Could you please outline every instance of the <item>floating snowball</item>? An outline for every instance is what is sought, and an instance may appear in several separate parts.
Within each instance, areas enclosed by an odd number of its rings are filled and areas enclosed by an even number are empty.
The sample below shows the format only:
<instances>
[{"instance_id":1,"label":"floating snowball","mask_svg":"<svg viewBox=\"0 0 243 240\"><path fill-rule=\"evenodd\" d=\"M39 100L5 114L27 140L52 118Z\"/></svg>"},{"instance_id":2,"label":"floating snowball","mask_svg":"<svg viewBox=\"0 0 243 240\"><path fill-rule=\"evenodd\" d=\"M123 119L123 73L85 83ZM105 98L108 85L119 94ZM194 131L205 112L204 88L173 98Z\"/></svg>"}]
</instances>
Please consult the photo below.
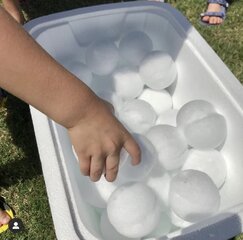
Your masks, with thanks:
<instances>
[{"instance_id":1,"label":"floating snowball","mask_svg":"<svg viewBox=\"0 0 243 240\"><path fill-rule=\"evenodd\" d=\"M120 53L123 58L130 64L134 66L138 66L146 55L152 50L153 46L152 41L146 33L139 31L132 31L134 32L130 32L121 39L119 46Z\"/></svg>"},{"instance_id":2,"label":"floating snowball","mask_svg":"<svg viewBox=\"0 0 243 240\"><path fill-rule=\"evenodd\" d=\"M139 238L128 238L122 235L116 231L116 230L111 224L108 218L107 211L105 210L104 209L101 216L100 227L101 233L103 237L104 240L139 240Z\"/></svg>"},{"instance_id":3,"label":"floating snowball","mask_svg":"<svg viewBox=\"0 0 243 240\"><path fill-rule=\"evenodd\" d=\"M101 176L100 180L96 182L92 182L88 177L80 175L79 185L82 190L82 196L85 201L95 207L101 208L105 208L107 204L107 202L112 193L117 187L123 183L118 180L118 179L113 182L108 182L103 175Z\"/></svg>"},{"instance_id":4,"label":"floating snowball","mask_svg":"<svg viewBox=\"0 0 243 240\"><path fill-rule=\"evenodd\" d=\"M151 89L148 88L144 89L141 95L137 98L145 101L149 103L153 108L157 114L158 115L163 112L172 108L172 99L170 95L166 90L162 90L158 91Z\"/></svg>"},{"instance_id":5,"label":"floating snowball","mask_svg":"<svg viewBox=\"0 0 243 240\"><path fill-rule=\"evenodd\" d=\"M193 147L201 149L205 149L216 148L221 145L224 141L226 137L227 133L227 130L225 118L222 115L215 113L204 118L193 123L192 123L186 127L185 127L184 131L188 144Z\"/></svg>"},{"instance_id":6,"label":"floating snowball","mask_svg":"<svg viewBox=\"0 0 243 240\"><path fill-rule=\"evenodd\" d=\"M147 138L151 141L157 151L159 155L159 161L163 166L165 169L170 170L174 170L181 167L186 159L188 150L186 142L184 137L181 131L177 128L172 126L166 125L157 125L148 130L146 134Z\"/></svg>"},{"instance_id":7,"label":"floating snowball","mask_svg":"<svg viewBox=\"0 0 243 240\"><path fill-rule=\"evenodd\" d=\"M123 106L119 114L120 119L126 126L130 131L137 133L143 133L145 132L155 124L157 116L151 105L142 100L140 100L134 99L136 100L127 101Z\"/></svg>"},{"instance_id":8,"label":"floating snowball","mask_svg":"<svg viewBox=\"0 0 243 240\"><path fill-rule=\"evenodd\" d=\"M172 211L171 210L169 214L172 224L174 225L181 228L185 228L193 224L193 223L186 221L181 218Z\"/></svg>"},{"instance_id":9,"label":"floating snowball","mask_svg":"<svg viewBox=\"0 0 243 240\"><path fill-rule=\"evenodd\" d=\"M184 170L179 173L171 181L169 197L172 210L180 217L185 220L191 222L196 222L204 219L212 215L218 211L220 203L220 197L219 192L216 186L209 176L201 171L193 170Z\"/></svg>"},{"instance_id":10,"label":"floating snowball","mask_svg":"<svg viewBox=\"0 0 243 240\"><path fill-rule=\"evenodd\" d=\"M127 67L128 66L118 68L112 75L112 84L115 92L124 99L129 100L133 99L140 95L143 89L144 85L143 81L142 81L140 76L135 68Z\"/></svg>"},{"instance_id":11,"label":"floating snowball","mask_svg":"<svg viewBox=\"0 0 243 240\"><path fill-rule=\"evenodd\" d=\"M151 88L156 90L160 90L168 87L169 86L176 80L177 72L176 66L171 56L166 53L162 51L153 51L145 57L140 66L139 72L145 84Z\"/></svg>"},{"instance_id":12,"label":"floating snowball","mask_svg":"<svg viewBox=\"0 0 243 240\"><path fill-rule=\"evenodd\" d=\"M160 217L160 205L158 200L152 189L145 185L137 182L138 183L129 183L121 186L113 193L109 199L107 207L108 218L113 226L119 233L131 238L136 238L143 237L147 235L153 231L158 224Z\"/></svg>"},{"instance_id":13,"label":"floating snowball","mask_svg":"<svg viewBox=\"0 0 243 240\"><path fill-rule=\"evenodd\" d=\"M121 109L123 105L123 100L118 95L113 92L109 91L104 91L106 90L97 92L97 94L99 97L112 104L114 108L116 115L118 115L118 113Z\"/></svg>"},{"instance_id":14,"label":"floating snowball","mask_svg":"<svg viewBox=\"0 0 243 240\"><path fill-rule=\"evenodd\" d=\"M136 141L140 147L141 151L141 162L137 165L136 166L132 165L131 161L132 161L131 157L128 153L128 152L121 157L124 158L120 161L124 161L119 170L119 176L127 180L136 181L140 181L146 177L151 171L156 163L158 159L156 150L155 149L151 142L144 136L139 134L133 134L133 136Z\"/></svg>"},{"instance_id":15,"label":"floating snowball","mask_svg":"<svg viewBox=\"0 0 243 240\"><path fill-rule=\"evenodd\" d=\"M212 149L213 150L202 151L194 149L190 149L188 156L183 166L182 170L192 169L204 172L205 173L210 177L218 188L222 186L225 181L227 173L227 170L225 160L220 152L217 151Z\"/></svg>"},{"instance_id":16,"label":"floating snowball","mask_svg":"<svg viewBox=\"0 0 243 240\"><path fill-rule=\"evenodd\" d=\"M225 118L221 115L217 113L211 103L203 100L194 100L184 105L179 111L177 117L177 123L179 127L183 129L186 138L189 145L193 147L201 149L205 149L216 148L223 143L226 137L227 132L227 128Z\"/></svg>"},{"instance_id":17,"label":"floating snowball","mask_svg":"<svg viewBox=\"0 0 243 240\"><path fill-rule=\"evenodd\" d=\"M145 237L154 237L158 238L163 236L167 234L171 231L172 227L172 225L171 221L169 217L166 212L161 212L161 214L158 226L156 227L154 231L147 236Z\"/></svg>"},{"instance_id":18,"label":"floating snowball","mask_svg":"<svg viewBox=\"0 0 243 240\"><path fill-rule=\"evenodd\" d=\"M71 61L66 64L65 63L65 68L82 81L87 85L90 86L92 79L93 78L92 73L89 69L87 65L83 63L76 60L77 61Z\"/></svg>"},{"instance_id":19,"label":"floating snowball","mask_svg":"<svg viewBox=\"0 0 243 240\"><path fill-rule=\"evenodd\" d=\"M156 166L154 166L158 169L154 168L149 176L146 181L146 184L153 189L159 199L161 203L161 209L164 210L169 206L169 193L171 177L168 173L164 172L162 172L160 168ZM159 173L160 171L160 175Z\"/></svg>"},{"instance_id":20,"label":"floating snowball","mask_svg":"<svg viewBox=\"0 0 243 240\"><path fill-rule=\"evenodd\" d=\"M116 46L112 41L107 40L103 40L101 41L97 41L92 44L87 48L86 55L86 63L93 73L103 76L104 75L108 75L112 73L112 72L116 67L118 63L119 59L119 54L118 50Z\"/></svg>"},{"instance_id":21,"label":"floating snowball","mask_svg":"<svg viewBox=\"0 0 243 240\"><path fill-rule=\"evenodd\" d=\"M168 125L176 127L177 126L176 122L176 118L178 111L177 109L169 109L169 110L162 112L158 117L156 123L156 125Z\"/></svg>"}]
</instances>

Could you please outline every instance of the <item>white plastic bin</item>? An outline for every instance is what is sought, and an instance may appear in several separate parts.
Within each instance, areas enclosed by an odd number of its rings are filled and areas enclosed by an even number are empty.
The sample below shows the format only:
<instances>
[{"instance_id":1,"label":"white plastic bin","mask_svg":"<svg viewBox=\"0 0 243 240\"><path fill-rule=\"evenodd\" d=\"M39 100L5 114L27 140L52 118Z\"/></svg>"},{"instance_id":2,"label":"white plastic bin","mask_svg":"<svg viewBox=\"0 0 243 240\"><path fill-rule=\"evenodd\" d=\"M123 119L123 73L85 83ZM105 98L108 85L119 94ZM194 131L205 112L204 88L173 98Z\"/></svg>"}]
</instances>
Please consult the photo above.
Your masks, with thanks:
<instances>
[{"instance_id":1,"label":"white plastic bin","mask_svg":"<svg viewBox=\"0 0 243 240\"><path fill-rule=\"evenodd\" d=\"M174 107L179 108L185 103L194 99L206 99L216 107L217 111L226 117L228 130L228 135L222 151L227 161L228 173L227 180L220 192L222 200L220 212L216 215L207 220L178 231L163 237L160 239L197 240L222 240L230 238L242 231L243 203L243 89L239 82L201 36L179 12L167 4L155 2L140 2L133 2L103 5L73 10L42 17L31 21L25 25L25 29L61 64L70 58L76 58L83 59L85 46L90 43L90 39L96 39L104 36L115 40L120 38L120 33L130 30L143 30L152 38L155 49L160 50L166 49L176 62L178 69L178 81L172 90ZM65 129L32 107L31 112L40 156L56 232L57 238L65 240L85 239L90 240L101 239L97 217L97 213L82 198L82 177L72 152L70 140Z\"/></svg>"}]
</instances>

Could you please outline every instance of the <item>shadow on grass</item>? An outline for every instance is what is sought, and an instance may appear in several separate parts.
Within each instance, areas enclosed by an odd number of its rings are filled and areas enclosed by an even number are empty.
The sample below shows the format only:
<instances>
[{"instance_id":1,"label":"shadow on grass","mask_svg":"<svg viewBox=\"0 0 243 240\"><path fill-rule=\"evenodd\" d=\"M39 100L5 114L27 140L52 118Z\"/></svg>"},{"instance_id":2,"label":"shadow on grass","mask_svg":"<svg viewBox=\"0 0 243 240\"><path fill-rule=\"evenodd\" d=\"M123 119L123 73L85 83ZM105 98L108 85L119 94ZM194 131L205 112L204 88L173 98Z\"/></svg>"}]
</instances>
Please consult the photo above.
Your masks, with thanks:
<instances>
[{"instance_id":1,"label":"shadow on grass","mask_svg":"<svg viewBox=\"0 0 243 240\"><path fill-rule=\"evenodd\" d=\"M41 166L39 158L33 127L28 105L24 103L20 100L10 95L8 95L6 102L7 111L7 115L6 120L12 139L13 143L19 148L22 154L18 158L18 155L13 159L11 161L7 161L7 163L0 166L1 186L5 188L17 183L23 181L34 178L36 176L42 174Z\"/></svg>"}]
</instances>

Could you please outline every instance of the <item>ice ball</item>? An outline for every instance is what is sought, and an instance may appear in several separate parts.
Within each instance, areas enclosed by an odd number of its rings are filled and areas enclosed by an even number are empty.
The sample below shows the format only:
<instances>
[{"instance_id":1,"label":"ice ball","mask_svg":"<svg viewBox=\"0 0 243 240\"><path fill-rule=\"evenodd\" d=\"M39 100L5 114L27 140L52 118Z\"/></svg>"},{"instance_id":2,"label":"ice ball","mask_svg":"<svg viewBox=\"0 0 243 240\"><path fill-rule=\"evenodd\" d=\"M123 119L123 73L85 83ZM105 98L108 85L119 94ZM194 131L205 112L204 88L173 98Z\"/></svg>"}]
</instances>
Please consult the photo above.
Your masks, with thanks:
<instances>
[{"instance_id":1,"label":"ice ball","mask_svg":"<svg viewBox=\"0 0 243 240\"><path fill-rule=\"evenodd\" d=\"M101 217L100 223L100 227L101 233L104 239L105 240L139 240L139 238L128 238L124 236L117 232L115 228L113 227L108 218L107 211L105 210L103 210Z\"/></svg>"},{"instance_id":2,"label":"ice ball","mask_svg":"<svg viewBox=\"0 0 243 240\"><path fill-rule=\"evenodd\" d=\"M128 183L121 186L115 190L109 199L107 207L107 211L110 222L119 233L131 238L136 238L143 237L147 235L153 231L158 224L160 217L160 205L156 195L154 193L148 186L139 182L131 182L133 183Z\"/></svg>"},{"instance_id":3,"label":"ice ball","mask_svg":"<svg viewBox=\"0 0 243 240\"><path fill-rule=\"evenodd\" d=\"M206 101L202 100L195 100L190 102L189 102L183 106L179 111L177 115L177 124L184 132L186 138L189 145L196 148L203 149L217 148L223 143L226 137L227 131L226 121L224 117L217 113L212 104Z\"/></svg>"},{"instance_id":4,"label":"ice ball","mask_svg":"<svg viewBox=\"0 0 243 240\"><path fill-rule=\"evenodd\" d=\"M143 89L144 85L143 81L142 81L140 76L135 68L124 66L115 70L112 75L112 84L115 92L124 99L126 100L130 100L135 98L140 95Z\"/></svg>"},{"instance_id":5,"label":"ice ball","mask_svg":"<svg viewBox=\"0 0 243 240\"><path fill-rule=\"evenodd\" d=\"M185 228L193 224L193 223L186 221L181 218L172 211L170 211L169 214L172 224L176 226L177 227L181 228Z\"/></svg>"},{"instance_id":6,"label":"ice ball","mask_svg":"<svg viewBox=\"0 0 243 240\"><path fill-rule=\"evenodd\" d=\"M151 51L152 51L153 45L152 41L147 34L141 31L132 31L134 32L130 32L123 37L120 42L119 47L120 53L123 58L131 65L136 66L138 66L146 55Z\"/></svg>"},{"instance_id":7,"label":"ice ball","mask_svg":"<svg viewBox=\"0 0 243 240\"><path fill-rule=\"evenodd\" d=\"M82 81L87 85L90 86L92 79L93 78L92 73L86 64L83 63L76 60L75 61L71 61L65 64L65 68Z\"/></svg>"},{"instance_id":8,"label":"ice ball","mask_svg":"<svg viewBox=\"0 0 243 240\"><path fill-rule=\"evenodd\" d=\"M161 214L158 226L157 226L153 232L146 236L147 237L152 237L159 238L163 236L168 234L171 230L172 228L172 224L170 219L167 213L165 212L161 212Z\"/></svg>"},{"instance_id":9,"label":"ice ball","mask_svg":"<svg viewBox=\"0 0 243 240\"><path fill-rule=\"evenodd\" d=\"M93 73L97 74L102 76L111 74L112 72L116 67L118 63L119 59L119 53L118 49L114 43L112 41L108 40L100 40L102 41L97 41L93 43L87 48L86 55L86 63Z\"/></svg>"},{"instance_id":10,"label":"ice ball","mask_svg":"<svg viewBox=\"0 0 243 240\"><path fill-rule=\"evenodd\" d=\"M172 107L172 99L168 91L164 90L157 91L152 89L147 88L145 89L144 89L141 95L137 98L145 101L149 103L153 108L157 114L158 115L167 110L171 109Z\"/></svg>"},{"instance_id":11,"label":"ice ball","mask_svg":"<svg viewBox=\"0 0 243 240\"><path fill-rule=\"evenodd\" d=\"M120 112L119 113L119 117L120 119L131 132L139 133L141 134L145 132L155 124L157 116L151 105L144 101L135 99L136 100L132 100L125 102Z\"/></svg>"},{"instance_id":12,"label":"ice ball","mask_svg":"<svg viewBox=\"0 0 243 240\"><path fill-rule=\"evenodd\" d=\"M141 76L145 84L149 87L156 90L161 90L168 87L169 86L176 80L177 72L176 65L170 55L162 51L153 51L147 55L141 63L139 70Z\"/></svg>"},{"instance_id":13,"label":"ice ball","mask_svg":"<svg viewBox=\"0 0 243 240\"><path fill-rule=\"evenodd\" d=\"M141 161L138 165L134 166L131 163L132 160L130 155L129 155L127 151L126 154L123 154L121 161L124 161L119 170L119 176L127 180L134 181L140 181L143 179L150 173L154 166L157 162L158 158L157 153L152 143L144 136L140 134L133 134L134 139L135 139L139 146L141 150Z\"/></svg>"},{"instance_id":14,"label":"ice ball","mask_svg":"<svg viewBox=\"0 0 243 240\"><path fill-rule=\"evenodd\" d=\"M196 222L204 219L214 214L218 211L220 203L220 196L217 187L208 175L200 171L194 170L185 170L178 173L171 181L169 197L172 210L180 217L185 220L191 222Z\"/></svg>"},{"instance_id":15,"label":"ice ball","mask_svg":"<svg viewBox=\"0 0 243 240\"><path fill-rule=\"evenodd\" d=\"M186 159L188 150L186 141L181 131L177 128L172 126L166 125L157 125L148 130L146 134L147 138L151 141L157 151L159 155L159 161L163 166L165 169L170 170L174 170L181 167Z\"/></svg>"},{"instance_id":16,"label":"ice ball","mask_svg":"<svg viewBox=\"0 0 243 240\"><path fill-rule=\"evenodd\" d=\"M222 186L225 181L227 173L227 170L225 160L220 152L213 149L204 151L195 149L191 149L189 152L188 156L182 168L182 170L192 169L204 172L205 173L210 177L218 188Z\"/></svg>"},{"instance_id":17,"label":"ice ball","mask_svg":"<svg viewBox=\"0 0 243 240\"><path fill-rule=\"evenodd\" d=\"M176 119L178 111L177 109L169 109L169 110L162 112L158 117L156 123L156 125L170 125L175 127L177 126L176 121Z\"/></svg>"}]
</instances>

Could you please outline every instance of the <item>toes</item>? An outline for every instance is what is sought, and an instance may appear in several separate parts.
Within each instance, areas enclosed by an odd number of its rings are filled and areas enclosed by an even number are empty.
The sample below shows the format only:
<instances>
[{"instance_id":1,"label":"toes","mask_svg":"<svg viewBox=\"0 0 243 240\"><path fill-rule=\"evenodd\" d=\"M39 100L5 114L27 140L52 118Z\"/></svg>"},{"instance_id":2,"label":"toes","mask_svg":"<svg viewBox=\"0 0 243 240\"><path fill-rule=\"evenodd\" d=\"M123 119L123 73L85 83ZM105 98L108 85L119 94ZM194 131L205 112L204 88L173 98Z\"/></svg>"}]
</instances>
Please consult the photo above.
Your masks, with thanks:
<instances>
[{"instance_id":1,"label":"toes","mask_svg":"<svg viewBox=\"0 0 243 240\"><path fill-rule=\"evenodd\" d=\"M202 21L207 22L209 22L209 16L204 16L202 19Z\"/></svg>"}]
</instances>

